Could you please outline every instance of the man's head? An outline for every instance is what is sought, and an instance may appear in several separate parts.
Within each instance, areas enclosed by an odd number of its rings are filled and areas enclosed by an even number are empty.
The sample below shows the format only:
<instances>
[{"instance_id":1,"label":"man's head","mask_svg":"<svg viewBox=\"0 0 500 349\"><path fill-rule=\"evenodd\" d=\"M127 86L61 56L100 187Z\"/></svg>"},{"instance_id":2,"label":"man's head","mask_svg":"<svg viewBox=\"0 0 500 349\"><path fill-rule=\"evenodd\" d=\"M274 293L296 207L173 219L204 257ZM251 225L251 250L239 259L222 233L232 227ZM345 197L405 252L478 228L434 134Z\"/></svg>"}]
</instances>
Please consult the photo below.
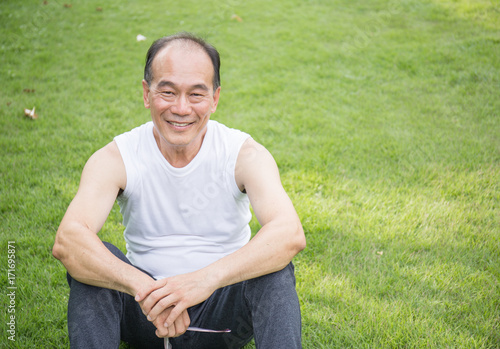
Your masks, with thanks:
<instances>
[{"instance_id":1,"label":"man's head","mask_svg":"<svg viewBox=\"0 0 500 349\"><path fill-rule=\"evenodd\" d=\"M219 101L220 90L218 74L219 58L217 51L189 34L181 34L161 39L155 42L148 52L145 73L145 78L142 82L144 105L150 110L155 129L155 136L161 149L176 149L175 154L180 154L180 148L185 153L195 154L201 145L204 136L207 130L207 125L211 114L215 112Z\"/></svg>"},{"instance_id":2,"label":"man's head","mask_svg":"<svg viewBox=\"0 0 500 349\"><path fill-rule=\"evenodd\" d=\"M213 68L213 77L212 82L214 92L220 85L220 57L218 51L211 45L206 42L202 39L190 33L183 32L181 33L164 37L157 40L152 44L147 53L144 74L144 79L150 87L154 78L152 66L154 60L158 53L173 43L183 42L188 45L192 45L197 46L205 52L211 60Z\"/></svg>"}]
</instances>

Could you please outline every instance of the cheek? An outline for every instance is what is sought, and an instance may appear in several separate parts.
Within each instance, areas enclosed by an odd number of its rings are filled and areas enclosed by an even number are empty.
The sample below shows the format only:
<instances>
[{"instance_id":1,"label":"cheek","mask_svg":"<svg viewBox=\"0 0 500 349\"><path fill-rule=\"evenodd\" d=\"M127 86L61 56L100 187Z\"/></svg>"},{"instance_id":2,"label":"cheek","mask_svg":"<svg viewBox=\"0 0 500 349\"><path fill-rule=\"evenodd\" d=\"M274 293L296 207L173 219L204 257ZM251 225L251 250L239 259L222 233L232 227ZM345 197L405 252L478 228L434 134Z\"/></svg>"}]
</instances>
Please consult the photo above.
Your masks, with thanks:
<instances>
[{"instance_id":1,"label":"cheek","mask_svg":"<svg viewBox=\"0 0 500 349\"><path fill-rule=\"evenodd\" d=\"M151 108L156 110L160 110L161 111L168 108L169 104L169 103L160 98L156 98L151 101Z\"/></svg>"},{"instance_id":2,"label":"cheek","mask_svg":"<svg viewBox=\"0 0 500 349\"><path fill-rule=\"evenodd\" d=\"M205 116L212 113L214 108L213 107L212 103L208 102L204 102L197 105L193 108L199 116L200 115Z\"/></svg>"}]
</instances>

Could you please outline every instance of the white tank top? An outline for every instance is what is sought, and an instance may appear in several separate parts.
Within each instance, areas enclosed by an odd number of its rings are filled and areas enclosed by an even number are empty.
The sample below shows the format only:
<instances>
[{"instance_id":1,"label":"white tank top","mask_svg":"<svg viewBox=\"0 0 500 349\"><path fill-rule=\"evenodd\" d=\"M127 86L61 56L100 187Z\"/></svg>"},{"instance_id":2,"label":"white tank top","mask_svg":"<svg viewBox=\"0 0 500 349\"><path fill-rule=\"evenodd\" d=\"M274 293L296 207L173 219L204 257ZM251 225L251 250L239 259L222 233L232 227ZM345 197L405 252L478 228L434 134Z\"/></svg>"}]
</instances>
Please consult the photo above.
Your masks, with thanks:
<instances>
[{"instance_id":1,"label":"white tank top","mask_svg":"<svg viewBox=\"0 0 500 349\"><path fill-rule=\"evenodd\" d=\"M153 123L149 122L114 138L125 165L127 180L126 189L117 197L125 228L124 234L128 257L132 264L148 272L157 279L198 270L239 249L250 240L249 222L251 218L248 196L239 190L235 180L235 165L240 148L249 135L240 131L229 128L211 119L207 125L207 131L199 152L189 164L182 168L174 168L162 155L156 143L153 133Z\"/></svg>"}]
</instances>

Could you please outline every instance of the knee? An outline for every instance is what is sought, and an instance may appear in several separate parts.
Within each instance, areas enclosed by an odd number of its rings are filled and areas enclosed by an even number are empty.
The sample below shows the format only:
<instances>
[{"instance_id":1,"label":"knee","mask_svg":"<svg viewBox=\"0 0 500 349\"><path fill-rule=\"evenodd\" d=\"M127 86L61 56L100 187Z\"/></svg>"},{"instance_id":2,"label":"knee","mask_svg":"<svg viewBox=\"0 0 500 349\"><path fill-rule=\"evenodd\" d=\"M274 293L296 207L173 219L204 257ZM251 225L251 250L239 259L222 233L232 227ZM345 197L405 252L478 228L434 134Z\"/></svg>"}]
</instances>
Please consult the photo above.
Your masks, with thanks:
<instances>
[{"instance_id":1,"label":"knee","mask_svg":"<svg viewBox=\"0 0 500 349\"><path fill-rule=\"evenodd\" d=\"M293 285L294 288L296 283L294 271L295 269L293 263L291 262L284 268L276 272L263 276L263 279L268 283L279 285Z\"/></svg>"},{"instance_id":2,"label":"knee","mask_svg":"<svg viewBox=\"0 0 500 349\"><path fill-rule=\"evenodd\" d=\"M262 276L248 281L247 286L247 291L256 291L260 293L264 293L271 292L280 294L289 290L293 290L295 293L295 288L296 282L294 272L294 265L290 262L286 267L279 271Z\"/></svg>"}]
</instances>

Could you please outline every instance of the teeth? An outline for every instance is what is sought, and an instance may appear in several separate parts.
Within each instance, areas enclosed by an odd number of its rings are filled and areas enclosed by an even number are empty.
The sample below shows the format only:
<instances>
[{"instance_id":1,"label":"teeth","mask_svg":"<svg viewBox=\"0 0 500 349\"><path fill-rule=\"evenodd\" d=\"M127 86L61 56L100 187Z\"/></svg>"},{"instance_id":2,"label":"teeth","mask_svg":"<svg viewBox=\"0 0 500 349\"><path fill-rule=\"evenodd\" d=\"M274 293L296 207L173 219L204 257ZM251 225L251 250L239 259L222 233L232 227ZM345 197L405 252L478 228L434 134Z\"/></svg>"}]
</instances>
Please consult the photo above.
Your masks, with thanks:
<instances>
[{"instance_id":1,"label":"teeth","mask_svg":"<svg viewBox=\"0 0 500 349\"><path fill-rule=\"evenodd\" d=\"M171 122L172 121L168 122L175 126L186 126L190 124L188 123L183 123Z\"/></svg>"}]
</instances>

